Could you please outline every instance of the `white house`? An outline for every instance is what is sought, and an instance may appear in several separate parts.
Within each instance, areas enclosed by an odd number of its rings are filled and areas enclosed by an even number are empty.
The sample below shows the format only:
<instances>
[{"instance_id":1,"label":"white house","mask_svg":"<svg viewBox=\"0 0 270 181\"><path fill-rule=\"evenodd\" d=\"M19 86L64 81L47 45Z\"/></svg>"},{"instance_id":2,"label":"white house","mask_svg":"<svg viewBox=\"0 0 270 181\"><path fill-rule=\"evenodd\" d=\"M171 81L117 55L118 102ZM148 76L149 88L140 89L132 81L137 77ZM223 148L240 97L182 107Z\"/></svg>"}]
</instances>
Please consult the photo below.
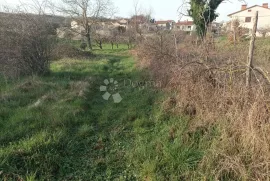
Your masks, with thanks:
<instances>
[{"instance_id":1,"label":"white house","mask_svg":"<svg viewBox=\"0 0 270 181\"><path fill-rule=\"evenodd\" d=\"M256 5L249 7L246 5L242 5L240 10L236 12L232 13L228 15L231 19L233 22L233 20L237 20L240 22L240 26L243 27L250 29L250 33L252 29L255 19L255 14L257 10L259 14L258 21L258 30L263 29L269 28L270 30L270 10L268 6L268 3L264 3L262 6L258 5ZM260 32L256 35L261 36Z\"/></svg>"},{"instance_id":2,"label":"white house","mask_svg":"<svg viewBox=\"0 0 270 181\"><path fill-rule=\"evenodd\" d=\"M127 19L122 19L117 22L121 25L119 26L123 27L128 28L128 23L129 23Z\"/></svg>"},{"instance_id":3,"label":"white house","mask_svg":"<svg viewBox=\"0 0 270 181\"><path fill-rule=\"evenodd\" d=\"M163 21L157 21L155 22L156 26L162 29L169 29L169 30L173 29L175 22L174 20L167 20Z\"/></svg>"},{"instance_id":4,"label":"white house","mask_svg":"<svg viewBox=\"0 0 270 181\"><path fill-rule=\"evenodd\" d=\"M196 31L196 25L192 22L194 21L190 21L186 20L187 21L177 21L179 22L175 23L175 27L173 27L177 30L181 31L192 32Z\"/></svg>"},{"instance_id":5,"label":"white house","mask_svg":"<svg viewBox=\"0 0 270 181\"><path fill-rule=\"evenodd\" d=\"M71 20L71 28L74 29L78 29L80 27L77 21L73 20L72 22Z\"/></svg>"}]
</instances>

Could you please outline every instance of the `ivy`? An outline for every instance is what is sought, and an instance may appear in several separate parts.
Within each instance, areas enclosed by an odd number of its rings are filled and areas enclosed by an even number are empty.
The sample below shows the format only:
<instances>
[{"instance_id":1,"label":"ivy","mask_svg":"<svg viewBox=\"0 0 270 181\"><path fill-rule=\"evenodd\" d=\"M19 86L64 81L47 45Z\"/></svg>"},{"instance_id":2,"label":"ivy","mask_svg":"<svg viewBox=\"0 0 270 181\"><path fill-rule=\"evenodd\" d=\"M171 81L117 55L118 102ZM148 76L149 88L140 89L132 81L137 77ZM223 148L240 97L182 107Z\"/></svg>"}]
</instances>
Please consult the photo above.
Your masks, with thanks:
<instances>
[{"instance_id":1,"label":"ivy","mask_svg":"<svg viewBox=\"0 0 270 181\"><path fill-rule=\"evenodd\" d=\"M224 0L190 0L190 8L188 11L189 16L191 16L192 17L197 30L196 30L199 37L203 39L205 37L207 30L208 25L215 20L218 16L219 15L215 12L218 7Z\"/></svg>"}]
</instances>

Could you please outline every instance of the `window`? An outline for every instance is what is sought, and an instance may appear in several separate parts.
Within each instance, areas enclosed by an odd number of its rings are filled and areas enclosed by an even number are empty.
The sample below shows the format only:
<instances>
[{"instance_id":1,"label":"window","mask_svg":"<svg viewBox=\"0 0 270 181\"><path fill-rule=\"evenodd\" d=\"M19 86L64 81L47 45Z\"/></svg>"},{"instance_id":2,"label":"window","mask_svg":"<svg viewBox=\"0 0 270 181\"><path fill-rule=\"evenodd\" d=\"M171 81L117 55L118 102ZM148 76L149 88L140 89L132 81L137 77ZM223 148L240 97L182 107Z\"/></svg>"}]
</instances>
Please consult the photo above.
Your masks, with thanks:
<instances>
[{"instance_id":1,"label":"window","mask_svg":"<svg viewBox=\"0 0 270 181\"><path fill-rule=\"evenodd\" d=\"M180 26L177 26L177 29L180 29Z\"/></svg>"},{"instance_id":2,"label":"window","mask_svg":"<svg viewBox=\"0 0 270 181\"><path fill-rule=\"evenodd\" d=\"M191 29L191 26L188 26L188 29Z\"/></svg>"},{"instance_id":3,"label":"window","mask_svg":"<svg viewBox=\"0 0 270 181\"><path fill-rule=\"evenodd\" d=\"M251 8L249 11L248 9L248 12L252 12Z\"/></svg>"},{"instance_id":4,"label":"window","mask_svg":"<svg viewBox=\"0 0 270 181\"><path fill-rule=\"evenodd\" d=\"M251 17L246 17L245 20L245 22L251 22Z\"/></svg>"}]
</instances>

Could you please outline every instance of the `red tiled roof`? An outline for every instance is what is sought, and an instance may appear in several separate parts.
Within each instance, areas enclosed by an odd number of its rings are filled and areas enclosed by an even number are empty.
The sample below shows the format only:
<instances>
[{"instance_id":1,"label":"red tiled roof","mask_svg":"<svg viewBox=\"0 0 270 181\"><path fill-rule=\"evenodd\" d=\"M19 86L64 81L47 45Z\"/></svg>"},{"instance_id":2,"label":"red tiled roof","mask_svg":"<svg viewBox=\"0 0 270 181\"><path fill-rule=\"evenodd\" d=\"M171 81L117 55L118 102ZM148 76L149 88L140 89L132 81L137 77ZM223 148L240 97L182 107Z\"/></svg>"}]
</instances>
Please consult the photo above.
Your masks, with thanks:
<instances>
[{"instance_id":1,"label":"red tiled roof","mask_svg":"<svg viewBox=\"0 0 270 181\"><path fill-rule=\"evenodd\" d=\"M256 7L261 7L262 8L269 9L270 11L270 9L262 6L257 5L253 5L255 6L252 6L248 8L235 12L228 15L229 16L234 15L232 14L236 14L243 11Z\"/></svg>"},{"instance_id":2,"label":"red tiled roof","mask_svg":"<svg viewBox=\"0 0 270 181\"><path fill-rule=\"evenodd\" d=\"M156 24L165 24L169 22L173 22L175 20L166 20L164 21L156 21Z\"/></svg>"},{"instance_id":3,"label":"red tiled roof","mask_svg":"<svg viewBox=\"0 0 270 181\"><path fill-rule=\"evenodd\" d=\"M189 25L189 26L194 24L193 21L180 21L175 24L176 25Z\"/></svg>"}]
</instances>

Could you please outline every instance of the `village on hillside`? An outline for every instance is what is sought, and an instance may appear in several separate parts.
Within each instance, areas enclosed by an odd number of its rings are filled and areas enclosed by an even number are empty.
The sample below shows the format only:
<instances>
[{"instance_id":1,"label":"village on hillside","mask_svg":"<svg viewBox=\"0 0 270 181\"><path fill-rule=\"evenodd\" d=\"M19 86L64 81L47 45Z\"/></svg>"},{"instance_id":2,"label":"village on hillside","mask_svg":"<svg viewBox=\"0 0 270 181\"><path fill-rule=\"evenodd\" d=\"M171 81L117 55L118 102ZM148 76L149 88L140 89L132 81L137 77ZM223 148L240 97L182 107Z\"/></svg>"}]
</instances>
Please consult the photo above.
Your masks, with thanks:
<instances>
[{"instance_id":1,"label":"village on hillside","mask_svg":"<svg viewBox=\"0 0 270 181\"><path fill-rule=\"evenodd\" d=\"M159 31L169 30L173 31L184 32L187 34L192 35L196 33L196 26L193 21L188 19L175 21L173 20L157 20L153 19L148 16L141 14L143 15L137 15L130 18L100 19L93 21L92 19L90 22L91 26L94 31L94 33L100 36L106 36L108 37L113 35L115 31L120 31L123 33L131 29L135 29L141 34L150 34ZM246 30L245 33L249 35L253 26L254 20L254 13L259 10L259 20L257 36L270 36L270 10L267 2L261 5L254 5L249 7L246 5L242 5L237 12L233 12L227 16L231 19L227 22L213 22L208 26L210 26L209 30L216 36L234 31L235 27L238 26ZM81 40L85 37L82 36L84 29L80 19L72 18L74 19L68 19L70 23L57 29L57 33L59 38L66 38L68 37L74 40Z\"/></svg>"}]
</instances>

